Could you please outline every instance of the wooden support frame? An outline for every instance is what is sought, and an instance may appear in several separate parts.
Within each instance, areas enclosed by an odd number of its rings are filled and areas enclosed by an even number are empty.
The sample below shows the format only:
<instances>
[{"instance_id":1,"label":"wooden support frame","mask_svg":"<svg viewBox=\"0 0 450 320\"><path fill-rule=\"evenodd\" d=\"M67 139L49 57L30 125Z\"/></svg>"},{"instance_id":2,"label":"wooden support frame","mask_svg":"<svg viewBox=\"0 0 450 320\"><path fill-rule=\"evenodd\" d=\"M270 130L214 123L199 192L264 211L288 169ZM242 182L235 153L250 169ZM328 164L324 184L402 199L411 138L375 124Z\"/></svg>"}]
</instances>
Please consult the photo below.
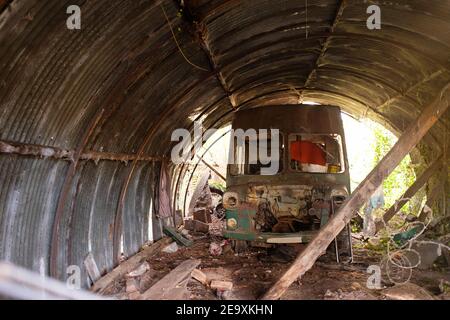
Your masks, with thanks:
<instances>
[{"instance_id":1,"label":"wooden support frame","mask_svg":"<svg viewBox=\"0 0 450 320\"><path fill-rule=\"evenodd\" d=\"M387 210L383 216L382 220L376 223L376 233L383 229L386 225L396 214L429 180L442 166L442 156L441 156L431 164L422 174L407 190L398 201Z\"/></svg>"},{"instance_id":2,"label":"wooden support frame","mask_svg":"<svg viewBox=\"0 0 450 320\"><path fill-rule=\"evenodd\" d=\"M353 216L355 211L359 209L377 189L383 181L397 166L401 161L418 143L445 112L449 108L450 92L449 93L450 83L448 83L436 98L429 105L425 107L421 115L407 128L394 146L365 179L345 202L340 209L329 221L312 240L306 248L296 259L290 267L262 298L264 300L272 300L279 299L292 283L299 278L310 269L318 258L322 255L333 240L350 221Z\"/></svg>"}]
</instances>

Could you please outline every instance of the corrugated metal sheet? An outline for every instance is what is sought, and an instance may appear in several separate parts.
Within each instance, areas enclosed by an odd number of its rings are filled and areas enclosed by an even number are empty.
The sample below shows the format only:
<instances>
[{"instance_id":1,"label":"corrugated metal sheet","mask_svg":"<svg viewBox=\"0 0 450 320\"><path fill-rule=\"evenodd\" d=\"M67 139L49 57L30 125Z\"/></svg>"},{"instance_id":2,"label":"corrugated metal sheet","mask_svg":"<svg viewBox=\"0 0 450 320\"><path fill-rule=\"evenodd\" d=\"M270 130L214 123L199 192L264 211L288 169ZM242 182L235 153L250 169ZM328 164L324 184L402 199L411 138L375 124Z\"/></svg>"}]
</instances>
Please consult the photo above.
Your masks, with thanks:
<instances>
[{"instance_id":1,"label":"corrugated metal sheet","mask_svg":"<svg viewBox=\"0 0 450 320\"><path fill-rule=\"evenodd\" d=\"M368 116L400 133L450 79L450 0L394 0L390 1L338 0L185 0L182 12L179 1L161 1L175 35L176 43L159 1L112 0L7 0L0 3L0 140L48 146L79 152L91 151L161 156L170 154L170 134L174 128L193 128L193 120L202 119L206 128L224 125L234 110L276 103L289 104L310 100L337 105L357 117ZM116 262L119 240L123 233L124 254L132 255L152 233L155 238L161 236L161 221L156 220L159 167L158 162L138 162L128 163L101 161L97 164L81 160L73 164L63 160L7 155L0 155L0 256L30 268L48 271L51 257L56 265L55 275L63 279L67 264L80 265L88 251L92 251L101 270L109 270ZM442 141L449 138L450 118L447 114L425 139L433 149L442 148ZM66 8L74 3L82 7L82 31L69 31L66 27ZM382 7L382 29L371 31L366 28L367 6L372 3ZM177 183L186 172L185 168L172 168L174 173L172 190L179 191ZM59 222L52 233L55 216ZM184 60L176 42L189 61ZM58 202L61 208L56 216Z\"/></svg>"},{"instance_id":2,"label":"corrugated metal sheet","mask_svg":"<svg viewBox=\"0 0 450 320\"><path fill-rule=\"evenodd\" d=\"M51 235L51 229L54 213L56 209L57 199L68 164L62 161L48 160L36 161L36 159L11 155L5 156L0 154L0 179L1 183L0 194L0 260L6 260L39 272L41 269L48 273L49 246Z\"/></svg>"}]
</instances>

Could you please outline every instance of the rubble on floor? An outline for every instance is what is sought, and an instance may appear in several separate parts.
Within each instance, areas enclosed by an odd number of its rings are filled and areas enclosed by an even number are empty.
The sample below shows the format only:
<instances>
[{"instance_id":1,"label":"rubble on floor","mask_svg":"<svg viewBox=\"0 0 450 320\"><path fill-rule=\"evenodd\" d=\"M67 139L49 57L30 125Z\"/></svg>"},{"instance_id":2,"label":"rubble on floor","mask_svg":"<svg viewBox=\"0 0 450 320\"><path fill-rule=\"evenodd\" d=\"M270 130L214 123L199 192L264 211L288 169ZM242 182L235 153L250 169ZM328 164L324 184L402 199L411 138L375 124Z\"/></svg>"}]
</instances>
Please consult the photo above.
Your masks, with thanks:
<instances>
[{"instance_id":1,"label":"rubble on floor","mask_svg":"<svg viewBox=\"0 0 450 320\"><path fill-rule=\"evenodd\" d=\"M244 253L236 254L232 249L230 242L221 237L224 221L212 215L212 222L207 233L173 229L168 233L176 238L181 235L190 241L191 246L185 246L166 237L161 244L153 244L159 248L151 251L144 259L132 257L124 262L126 272L116 272L116 276L110 278L114 280L101 293L114 298L137 300L145 299L236 300L254 300L260 298L288 268L293 260L306 245L287 245L272 249L251 247ZM368 300L407 299L448 299L448 283L450 275L432 271L414 270L409 289L383 281L381 290L368 289L367 282L370 275L367 271L368 266L379 264L381 260L380 253L365 249L361 246L356 246L354 252L354 264L338 264L330 257L324 256L317 261L313 268L304 275L301 280L293 283L281 299L298 300L302 299L313 300ZM167 250L176 246L177 250ZM418 295L411 295L412 290ZM136 260L130 265L132 259Z\"/></svg>"},{"instance_id":2,"label":"rubble on floor","mask_svg":"<svg viewBox=\"0 0 450 320\"><path fill-rule=\"evenodd\" d=\"M406 283L404 284L396 285L390 288L383 290L382 294L386 296L387 298L395 300L435 300L435 298L426 290L419 286L412 283Z\"/></svg>"}]
</instances>

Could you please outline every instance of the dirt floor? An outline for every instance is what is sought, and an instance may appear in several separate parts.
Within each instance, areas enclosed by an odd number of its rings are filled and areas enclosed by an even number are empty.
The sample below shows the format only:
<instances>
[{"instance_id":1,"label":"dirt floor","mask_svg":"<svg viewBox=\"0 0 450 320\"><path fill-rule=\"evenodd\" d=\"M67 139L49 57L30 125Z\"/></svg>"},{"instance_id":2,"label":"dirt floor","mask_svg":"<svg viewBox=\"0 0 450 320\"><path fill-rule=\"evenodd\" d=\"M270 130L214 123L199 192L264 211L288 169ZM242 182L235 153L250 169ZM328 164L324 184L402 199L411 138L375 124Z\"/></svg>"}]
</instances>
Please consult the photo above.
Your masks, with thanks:
<instances>
[{"instance_id":1,"label":"dirt floor","mask_svg":"<svg viewBox=\"0 0 450 320\"><path fill-rule=\"evenodd\" d=\"M210 280L224 280L233 282L233 290L224 292L216 292L196 280L191 278L187 283L187 292L186 298L194 300L213 300L222 299L231 300L240 299L252 300L260 298L284 272L298 253L303 247L299 245L280 247L276 249L257 248L251 247L246 253L236 254L221 236L221 223L216 219L213 224L208 235L200 234L188 235L194 242L192 246L186 247L179 246L177 251L173 253L166 253L162 252L147 260L151 268L140 279L140 293L144 292L159 280L184 261L191 258L202 260L198 269L205 273ZM368 289L367 282L370 275L366 269L371 265L376 265L380 263L382 255L355 245L354 254L354 262L350 264L337 264L332 257L325 256L321 257L314 267L305 274L300 281L294 282L282 298L288 300L298 300L302 299L315 300L375 300L398 298L385 292L392 286L385 278L382 282L382 290ZM413 286L417 285L426 290L425 298L429 297L433 299L450 299L449 293L443 293L442 283L450 284L450 273L448 269L438 271L422 271L414 269L409 284ZM130 295L126 293L126 280L122 279L115 284L114 289L109 295L122 299L130 299ZM222 244L222 254L215 256L210 253L210 243ZM403 291L421 291L408 287Z\"/></svg>"}]
</instances>

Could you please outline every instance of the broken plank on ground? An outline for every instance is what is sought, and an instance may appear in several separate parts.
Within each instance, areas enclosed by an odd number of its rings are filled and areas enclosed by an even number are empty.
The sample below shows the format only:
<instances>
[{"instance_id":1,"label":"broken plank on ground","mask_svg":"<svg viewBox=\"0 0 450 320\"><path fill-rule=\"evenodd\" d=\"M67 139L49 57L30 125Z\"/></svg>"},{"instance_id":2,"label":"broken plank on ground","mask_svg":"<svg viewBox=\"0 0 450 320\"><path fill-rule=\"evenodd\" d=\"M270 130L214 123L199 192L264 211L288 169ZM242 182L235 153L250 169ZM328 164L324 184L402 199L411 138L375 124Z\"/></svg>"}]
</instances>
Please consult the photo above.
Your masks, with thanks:
<instances>
[{"instance_id":1,"label":"broken plank on ground","mask_svg":"<svg viewBox=\"0 0 450 320\"><path fill-rule=\"evenodd\" d=\"M209 282L207 275L200 270L198 269L194 269L191 273L191 277L198 281L204 285L206 286L210 283Z\"/></svg>"},{"instance_id":2,"label":"broken plank on ground","mask_svg":"<svg viewBox=\"0 0 450 320\"><path fill-rule=\"evenodd\" d=\"M227 291L228 291L232 290L233 286L233 283L229 281L227 281L213 280L210 285L212 290Z\"/></svg>"},{"instance_id":3,"label":"broken plank on ground","mask_svg":"<svg viewBox=\"0 0 450 320\"><path fill-rule=\"evenodd\" d=\"M125 275L134 270L143 262L154 254L158 252L161 248L168 244L172 242L172 238L163 238L135 255L122 263L110 272L95 282L91 290L92 291L101 294L103 293L118 279L125 276Z\"/></svg>"},{"instance_id":4,"label":"broken plank on ground","mask_svg":"<svg viewBox=\"0 0 450 320\"><path fill-rule=\"evenodd\" d=\"M190 259L185 261L178 266L149 289L141 295L141 300L164 300L177 299L177 293L181 283L189 277L190 277L191 272L202 262L199 260Z\"/></svg>"},{"instance_id":5,"label":"broken plank on ground","mask_svg":"<svg viewBox=\"0 0 450 320\"><path fill-rule=\"evenodd\" d=\"M167 226L164 226L163 230L166 235L172 238L178 243L187 247L191 246L193 243L192 241L186 238L175 229L175 228Z\"/></svg>"},{"instance_id":6,"label":"broken plank on ground","mask_svg":"<svg viewBox=\"0 0 450 320\"><path fill-rule=\"evenodd\" d=\"M101 276L101 274L95 261L93 254L90 252L89 252L84 261L84 265L88 274L90 279L91 279L92 283L96 282Z\"/></svg>"}]
</instances>

